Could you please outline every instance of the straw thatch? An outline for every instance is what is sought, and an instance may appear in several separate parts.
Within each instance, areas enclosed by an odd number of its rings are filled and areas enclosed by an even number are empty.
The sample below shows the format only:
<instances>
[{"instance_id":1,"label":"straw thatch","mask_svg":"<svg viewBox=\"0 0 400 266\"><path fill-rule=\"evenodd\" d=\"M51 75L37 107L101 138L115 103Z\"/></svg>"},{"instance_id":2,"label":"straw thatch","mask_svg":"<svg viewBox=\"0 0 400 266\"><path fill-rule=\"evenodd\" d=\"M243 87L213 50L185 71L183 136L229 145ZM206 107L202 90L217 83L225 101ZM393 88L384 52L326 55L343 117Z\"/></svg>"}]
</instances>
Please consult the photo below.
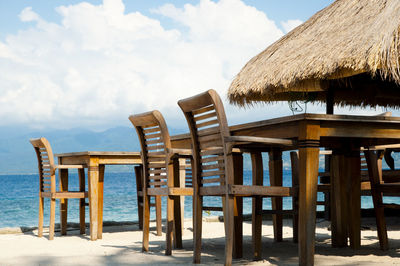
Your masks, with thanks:
<instances>
[{"instance_id":1,"label":"straw thatch","mask_svg":"<svg viewBox=\"0 0 400 266\"><path fill-rule=\"evenodd\" d=\"M341 105L382 106L400 107L400 72L399 68L400 40L400 0L338 0L332 4L314 15L307 21L277 41L247 63L233 81L229 89L228 95L231 102L240 105L250 104L256 101L307 100L325 102L328 88L334 91L334 102Z\"/></svg>"}]
</instances>

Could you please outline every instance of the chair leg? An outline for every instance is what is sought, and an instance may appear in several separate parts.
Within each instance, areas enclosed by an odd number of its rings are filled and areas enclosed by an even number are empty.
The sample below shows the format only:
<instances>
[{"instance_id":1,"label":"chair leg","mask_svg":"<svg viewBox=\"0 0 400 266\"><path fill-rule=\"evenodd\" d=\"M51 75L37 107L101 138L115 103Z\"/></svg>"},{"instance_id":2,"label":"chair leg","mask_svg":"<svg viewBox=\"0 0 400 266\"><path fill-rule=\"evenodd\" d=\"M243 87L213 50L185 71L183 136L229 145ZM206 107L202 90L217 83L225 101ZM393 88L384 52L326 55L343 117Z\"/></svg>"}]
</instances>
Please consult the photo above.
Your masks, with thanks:
<instances>
[{"instance_id":1,"label":"chair leg","mask_svg":"<svg viewBox=\"0 0 400 266\"><path fill-rule=\"evenodd\" d=\"M143 228L143 197L141 196L139 196L139 192L143 191L142 190L142 177L143 179L142 165L138 165L140 166L135 166L134 170L135 170L136 183L137 201L138 215L139 229L142 230Z\"/></svg>"},{"instance_id":2,"label":"chair leg","mask_svg":"<svg viewBox=\"0 0 400 266\"><path fill-rule=\"evenodd\" d=\"M277 149L273 149L269 154L269 164L270 182L271 186L282 186L282 151ZM281 242L283 238L283 219L282 214L273 214L274 241ZM271 199L272 205L272 210L282 210L282 197L274 197Z\"/></svg>"},{"instance_id":3,"label":"chair leg","mask_svg":"<svg viewBox=\"0 0 400 266\"><path fill-rule=\"evenodd\" d=\"M155 196L156 220L157 236L161 236L162 234L162 217L161 202L162 204L161 196Z\"/></svg>"},{"instance_id":4,"label":"chair leg","mask_svg":"<svg viewBox=\"0 0 400 266\"><path fill-rule=\"evenodd\" d=\"M49 234L49 240L53 240L54 238L55 220L55 208L56 200L52 198L50 200L50 217Z\"/></svg>"},{"instance_id":5,"label":"chair leg","mask_svg":"<svg viewBox=\"0 0 400 266\"><path fill-rule=\"evenodd\" d=\"M183 248L182 239L182 223L183 219L182 218L181 199L184 196L175 196L173 201L174 203L174 215L173 219L174 225L174 247L178 249L182 249Z\"/></svg>"},{"instance_id":6,"label":"chair leg","mask_svg":"<svg viewBox=\"0 0 400 266\"><path fill-rule=\"evenodd\" d=\"M196 193L193 198L194 204L194 228L193 236L194 244L193 251L194 249L193 259L193 263L197 264L200 263L201 257L201 248L202 226L202 215L203 197L198 195L197 193Z\"/></svg>"},{"instance_id":7,"label":"chair leg","mask_svg":"<svg viewBox=\"0 0 400 266\"><path fill-rule=\"evenodd\" d=\"M234 225L234 217L233 213L234 207L234 197L229 195L230 196L224 196L225 206L224 216L225 236L225 261L224 266L228 266L232 265L233 245Z\"/></svg>"},{"instance_id":8,"label":"chair leg","mask_svg":"<svg viewBox=\"0 0 400 266\"><path fill-rule=\"evenodd\" d=\"M258 260L261 259L262 241L261 237L262 235L262 197L253 197L252 202L252 232L253 252L253 256L254 260Z\"/></svg>"},{"instance_id":9,"label":"chair leg","mask_svg":"<svg viewBox=\"0 0 400 266\"><path fill-rule=\"evenodd\" d=\"M299 200L298 195L292 197L292 211L294 212L292 220L293 232L293 241L294 243L298 243L298 228L299 216L297 210L298 212L299 206ZM291 152L290 155L291 160L292 178L292 187L298 189L299 185L299 162L298 153L296 152Z\"/></svg>"},{"instance_id":10,"label":"chair leg","mask_svg":"<svg viewBox=\"0 0 400 266\"><path fill-rule=\"evenodd\" d=\"M150 212L150 196L144 195L143 198L143 232L142 251L148 252L149 240L149 232Z\"/></svg>"},{"instance_id":11,"label":"chair leg","mask_svg":"<svg viewBox=\"0 0 400 266\"><path fill-rule=\"evenodd\" d=\"M293 241L294 243L298 243L298 229L299 217L298 212L296 212L298 209L298 197L293 197L292 200L294 203L292 208L295 213L293 215L292 225L293 229Z\"/></svg>"},{"instance_id":12,"label":"chair leg","mask_svg":"<svg viewBox=\"0 0 400 266\"><path fill-rule=\"evenodd\" d=\"M262 241L262 207L263 197L257 196L252 198L252 235L253 253L253 257L255 261L261 259ZM263 185L263 165L262 156L261 152L251 152L252 172L252 185Z\"/></svg>"},{"instance_id":13,"label":"chair leg","mask_svg":"<svg viewBox=\"0 0 400 266\"><path fill-rule=\"evenodd\" d=\"M67 231L67 215L68 203L68 199L62 198L60 200L60 223L61 235L66 235ZM61 169L59 170L60 180L60 191L68 191L68 169Z\"/></svg>"},{"instance_id":14,"label":"chair leg","mask_svg":"<svg viewBox=\"0 0 400 266\"><path fill-rule=\"evenodd\" d=\"M182 224L183 214L183 209L181 209L181 202L183 202L184 196L177 195L172 197L173 201L172 200L173 206L173 222L174 230L173 239L174 247L180 249L182 248L182 234L183 228ZM181 170L179 166L185 164L185 159L181 159L177 160L174 160L172 170L173 168L173 187L184 187L185 169Z\"/></svg>"},{"instance_id":15,"label":"chair leg","mask_svg":"<svg viewBox=\"0 0 400 266\"><path fill-rule=\"evenodd\" d=\"M234 228L233 249L233 257L236 259L243 257L243 197L235 196L234 199L234 213L233 211L234 219ZM234 173L234 183L238 185L243 185L243 157L242 153L233 153Z\"/></svg>"},{"instance_id":16,"label":"chair leg","mask_svg":"<svg viewBox=\"0 0 400 266\"><path fill-rule=\"evenodd\" d=\"M174 216L173 218L174 212L174 204L172 196L167 196L167 217L166 236L166 246L165 255L171 255L172 251L172 244L173 232L173 228Z\"/></svg>"},{"instance_id":17,"label":"chair leg","mask_svg":"<svg viewBox=\"0 0 400 266\"><path fill-rule=\"evenodd\" d=\"M381 249L386 250L389 248L388 241L386 224L384 212L384 208L382 205L383 201L382 197L382 193L377 189L377 187L382 179L382 160L378 157L376 153L372 151L365 151L365 158L367 162L370 181L371 183L371 192L375 211L378 237Z\"/></svg>"},{"instance_id":18,"label":"chair leg","mask_svg":"<svg viewBox=\"0 0 400 266\"><path fill-rule=\"evenodd\" d=\"M80 199L79 207L80 223L80 234L85 234L85 198L81 198L83 199ZM80 169L78 170L79 180L79 188L81 192L84 192L85 190L85 173L84 169Z\"/></svg>"},{"instance_id":19,"label":"chair leg","mask_svg":"<svg viewBox=\"0 0 400 266\"><path fill-rule=\"evenodd\" d=\"M41 237L43 236L43 225L44 203L44 198L40 196L39 197L39 215L38 232L38 236Z\"/></svg>"}]
</instances>

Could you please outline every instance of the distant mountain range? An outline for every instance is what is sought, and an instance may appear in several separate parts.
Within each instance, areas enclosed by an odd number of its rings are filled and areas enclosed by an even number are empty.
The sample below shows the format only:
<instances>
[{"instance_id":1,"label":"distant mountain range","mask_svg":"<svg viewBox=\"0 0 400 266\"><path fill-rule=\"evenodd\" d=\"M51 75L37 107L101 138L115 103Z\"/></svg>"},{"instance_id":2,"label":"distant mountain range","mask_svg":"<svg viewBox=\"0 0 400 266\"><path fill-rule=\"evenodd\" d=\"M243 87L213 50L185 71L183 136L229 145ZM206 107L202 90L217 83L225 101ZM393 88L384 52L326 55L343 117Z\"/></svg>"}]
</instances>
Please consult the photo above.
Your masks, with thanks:
<instances>
[{"instance_id":1,"label":"distant mountain range","mask_svg":"<svg viewBox=\"0 0 400 266\"><path fill-rule=\"evenodd\" d=\"M140 151L140 145L134 127L116 127L100 132L77 128L65 130L35 130L23 127L0 127L0 175L9 174L20 174L37 173L37 162L36 155L29 141L30 138L46 137L49 141L52 147L54 153L58 153L84 151ZM121 172L132 171L132 166L108 166L105 171L114 172ZM290 169L289 153L284 153L283 157L284 165L284 169ZM244 168L251 169L251 163L249 155L245 155ZM176 129L170 128L170 134L178 134L186 132L187 129ZM268 156L264 156L264 169L268 169ZM396 161L400 161L400 157L397 153L394 157Z\"/></svg>"},{"instance_id":2,"label":"distant mountain range","mask_svg":"<svg viewBox=\"0 0 400 266\"><path fill-rule=\"evenodd\" d=\"M59 153L79 151L140 151L140 146L134 128L124 127L120 127L112 128L102 132L98 132L82 129L56 130L34 130L22 127L0 127L0 174L37 173L37 161L35 152L29 141L30 138L46 137L49 141L52 147L54 153Z\"/></svg>"}]
</instances>

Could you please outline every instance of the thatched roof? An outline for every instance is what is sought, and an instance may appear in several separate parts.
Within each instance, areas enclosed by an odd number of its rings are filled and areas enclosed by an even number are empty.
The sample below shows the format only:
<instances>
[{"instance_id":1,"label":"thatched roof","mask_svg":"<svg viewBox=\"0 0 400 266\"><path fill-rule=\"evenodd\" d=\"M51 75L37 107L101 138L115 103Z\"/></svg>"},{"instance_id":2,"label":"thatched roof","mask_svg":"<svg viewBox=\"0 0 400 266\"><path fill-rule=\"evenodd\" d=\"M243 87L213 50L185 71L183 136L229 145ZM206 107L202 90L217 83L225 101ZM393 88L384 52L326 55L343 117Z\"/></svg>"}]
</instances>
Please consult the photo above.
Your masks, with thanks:
<instances>
[{"instance_id":1,"label":"thatched roof","mask_svg":"<svg viewBox=\"0 0 400 266\"><path fill-rule=\"evenodd\" d=\"M228 94L230 101L239 105L244 105L259 101L272 102L270 101L307 99L314 101L325 101L326 93L328 88L335 90L334 100L336 104L344 104L367 106L400 106L400 61L400 0L339 0L317 13L304 23L287 34L249 61L235 78L230 86Z\"/></svg>"}]
</instances>

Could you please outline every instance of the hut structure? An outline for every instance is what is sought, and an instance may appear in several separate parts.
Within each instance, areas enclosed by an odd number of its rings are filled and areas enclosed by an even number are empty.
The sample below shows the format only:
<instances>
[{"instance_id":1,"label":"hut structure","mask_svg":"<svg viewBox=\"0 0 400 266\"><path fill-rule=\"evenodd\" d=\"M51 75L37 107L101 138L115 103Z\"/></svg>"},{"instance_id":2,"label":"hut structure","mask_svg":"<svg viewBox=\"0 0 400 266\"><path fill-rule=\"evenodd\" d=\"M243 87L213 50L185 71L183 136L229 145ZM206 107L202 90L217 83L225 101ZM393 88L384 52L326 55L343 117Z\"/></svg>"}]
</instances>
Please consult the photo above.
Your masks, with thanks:
<instances>
[{"instance_id":1,"label":"hut structure","mask_svg":"<svg viewBox=\"0 0 400 266\"><path fill-rule=\"evenodd\" d=\"M329 6L315 14L308 20L278 40L248 62L234 79L228 91L230 102L241 106L250 105L256 102L291 101L304 100L327 103L327 113L333 113L333 105L400 107L400 0L337 0Z\"/></svg>"}]
</instances>

